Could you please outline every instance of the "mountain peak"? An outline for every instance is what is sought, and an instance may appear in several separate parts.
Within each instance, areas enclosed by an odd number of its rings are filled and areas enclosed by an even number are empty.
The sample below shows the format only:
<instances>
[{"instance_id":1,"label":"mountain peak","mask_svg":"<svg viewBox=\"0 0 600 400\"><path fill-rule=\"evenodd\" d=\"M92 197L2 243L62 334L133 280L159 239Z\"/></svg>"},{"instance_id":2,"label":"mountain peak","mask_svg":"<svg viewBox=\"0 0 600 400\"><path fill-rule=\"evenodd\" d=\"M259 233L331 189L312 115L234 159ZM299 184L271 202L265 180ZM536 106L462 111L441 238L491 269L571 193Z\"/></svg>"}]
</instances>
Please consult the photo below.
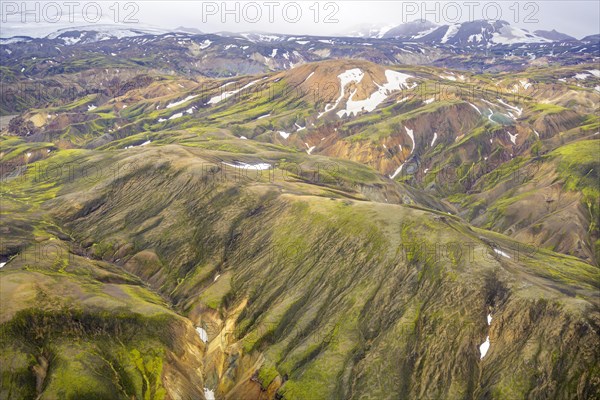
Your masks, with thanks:
<instances>
[{"instance_id":1,"label":"mountain peak","mask_svg":"<svg viewBox=\"0 0 600 400\"><path fill-rule=\"evenodd\" d=\"M379 30L374 34L373 28L361 31L353 36L377 38L391 38L406 41L413 41L437 44L446 44L456 46L478 46L489 47L495 45L509 45L519 43L543 43L555 41L572 40L570 36L559 33L555 31L547 34L543 31L539 31L532 33L525 29L510 25L509 21L481 19L451 24L439 25L427 20L417 20L402 24L386 30L383 36Z\"/></svg>"},{"instance_id":2,"label":"mountain peak","mask_svg":"<svg viewBox=\"0 0 600 400\"><path fill-rule=\"evenodd\" d=\"M552 29L551 31L543 30L537 30L533 32L538 36L554 41L568 41L575 40L577 39L569 35L556 31L556 29Z\"/></svg>"}]
</instances>

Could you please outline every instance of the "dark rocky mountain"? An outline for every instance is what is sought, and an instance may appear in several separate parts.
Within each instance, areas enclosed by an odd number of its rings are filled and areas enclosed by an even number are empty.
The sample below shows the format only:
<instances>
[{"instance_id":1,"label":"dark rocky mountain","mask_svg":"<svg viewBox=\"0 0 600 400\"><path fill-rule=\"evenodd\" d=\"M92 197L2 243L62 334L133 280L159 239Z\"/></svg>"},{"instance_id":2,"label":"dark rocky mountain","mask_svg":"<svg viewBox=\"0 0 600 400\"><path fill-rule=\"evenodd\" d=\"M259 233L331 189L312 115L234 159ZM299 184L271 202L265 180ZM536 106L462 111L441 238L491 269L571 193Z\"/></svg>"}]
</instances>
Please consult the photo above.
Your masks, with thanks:
<instances>
[{"instance_id":1,"label":"dark rocky mountain","mask_svg":"<svg viewBox=\"0 0 600 400\"><path fill-rule=\"evenodd\" d=\"M380 29L374 28L365 31L359 36L375 38L393 38L398 40L423 42L433 44L445 44L453 46L486 48L493 46L512 44L557 42L575 40L573 37L556 31L538 31L532 32L512 26L507 21L495 21L479 20L447 25L437 25L429 21L416 20L390 29L388 27L382 35Z\"/></svg>"},{"instance_id":2,"label":"dark rocky mountain","mask_svg":"<svg viewBox=\"0 0 600 400\"><path fill-rule=\"evenodd\" d=\"M596 34L594 35L590 35L585 37L581 39L581 42L587 43L591 43L598 44L596 43L600 42L600 34Z\"/></svg>"},{"instance_id":3,"label":"dark rocky mountain","mask_svg":"<svg viewBox=\"0 0 600 400\"><path fill-rule=\"evenodd\" d=\"M511 26L504 22L475 21L464 24L431 28L416 35L411 34L421 29L419 24L409 24L394 31L411 36L378 39L358 38L276 35L258 32L237 34L210 34L202 35L183 32L166 33L108 27L102 30L62 30L43 38L14 37L0 40L0 50L4 56L0 62L5 69L1 80L6 83L37 77L80 71L88 62L99 67L103 65L142 66L165 72L171 71L187 75L226 76L288 69L304 63L330 59L355 58L388 65L414 64L442 66L480 72L521 70L538 62L560 65L594 62L600 56L600 44L576 41L551 41Z\"/></svg>"},{"instance_id":4,"label":"dark rocky mountain","mask_svg":"<svg viewBox=\"0 0 600 400\"><path fill-rule=\"evenodd\" d=\"M537 30L533 32L540 37L548 39L554 41L573 41L577 40L577 39L569 35L559 32L554 29L550 31L541 30Z\"/></svg>"},{"instance_id":5,"label":"dark rocky mountain","mask_svg":"<svg viewBox=\"0 0 600 400\"><path fill-rule=\"evenodd\" d=\"M492 21L478 20L450 25L445 25L426 35L418 38L419 41L430 43L438 43L459 46L486 48L497 45L508 45L530 43L547 43L552 41L538 36L525 30L511 26L507 21Z\"/></svg>"}]
</instances>

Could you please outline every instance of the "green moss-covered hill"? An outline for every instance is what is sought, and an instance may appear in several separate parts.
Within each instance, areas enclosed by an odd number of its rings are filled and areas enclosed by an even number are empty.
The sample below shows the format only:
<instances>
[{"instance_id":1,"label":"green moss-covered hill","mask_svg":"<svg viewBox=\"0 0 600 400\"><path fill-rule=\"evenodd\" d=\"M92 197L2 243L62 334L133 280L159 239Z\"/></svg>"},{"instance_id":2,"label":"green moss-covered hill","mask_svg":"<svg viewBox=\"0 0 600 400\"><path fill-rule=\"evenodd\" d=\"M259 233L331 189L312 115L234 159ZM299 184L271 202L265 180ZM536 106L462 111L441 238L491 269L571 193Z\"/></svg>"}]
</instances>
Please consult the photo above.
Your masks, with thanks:
<instances>
[{"instance_id":1,"label":"green moss-covered hill","mask_svg":"<svg viewBox=\"0 0 600 400\"><path fill-rule=\"evenodd\" d=\"M74 97L22 98L17 109L28 109L12 119L0 137L0 366L0 399L202 399L214 392L217 399L588 399L600 397L600 272L598 268L598 94L593 73L583 83L573 76L594 66L532 68L516 73L476 74L427 66L389 66L347 59L304 64L289 70L215 79L166 73L140 64L110 65L101 57L98 64L77 63L77 67L45 77L43 82L74 89ZM376 108L356 111L356 104L369 104L389 75L403 80L397 90L382 91ZM362 77L341 88L339 75L358 69Z\"/></svg>"},{"instance_id":2,"label":"green moss-covered hill","mask_svg":"<svg viewBox=\"0 0 600 400\"><path fill-rule=\"evenodd\" d=\"M589 398L598 394L598 269L577 259L522 244L508 237L471 227L461 219L422 203L419 197L404 205L369 200L365 194L388 190L368 168L344 161L328 174L289 173L293 153L269 151L242 154L177 144L151 144L130 149L108 150L54 150L46 159L30 164L28 172L3 182L3 233L12 240L3 255L9 260L0 272L3 291L3 361L2 397L17 398L41 394L43 398L129 397L200 398L204 386L215 390L219 398L281 397L291 399L350 398ZM270 171L243 171L225 164L237 161L278 165ZM56 241L57 249L29 262L29 252ZM73 166L72 174L30 173L53 166ZM206 330L209 340L205 347L192 329L197 326ZM489 335L490 350L482 359L479 348Z\"/></svg>"}]
</instances>

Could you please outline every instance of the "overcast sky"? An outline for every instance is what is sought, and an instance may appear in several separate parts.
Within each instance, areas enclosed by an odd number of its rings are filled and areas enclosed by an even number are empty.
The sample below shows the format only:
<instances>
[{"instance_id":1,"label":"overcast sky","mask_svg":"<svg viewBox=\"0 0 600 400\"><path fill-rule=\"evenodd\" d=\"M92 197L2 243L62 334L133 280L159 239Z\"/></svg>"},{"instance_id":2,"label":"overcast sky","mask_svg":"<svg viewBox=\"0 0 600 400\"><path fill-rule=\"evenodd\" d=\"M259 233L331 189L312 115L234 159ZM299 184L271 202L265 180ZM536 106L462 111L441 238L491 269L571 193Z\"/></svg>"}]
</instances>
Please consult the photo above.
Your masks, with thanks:
<instances>
[{"instance_id":1,"label":"overcast sky","mask_svg":"<svg viewBox=\"0 0 600 400\"><path fill-rule=\"evenodd\" d=\"M539 29L549 30L553 29L580 38L587 35L600 33L600 2L594 0L586 1L486 1L480 2L468 0L451 2L393 1L269 1L180 1L80 1L70 10L67 1L46 1L25 3L28 13L21 15L23 2L0 0L2 19L0 36L26 35L39 36L64 27L117 22L124 26L152 26L169 29L182 26L207 32L232 31L259 31L290 34L341 35L365 24L397 25L423 17L440 25L476 19L503 19L514 25L533 31Z\"/></svg>"}]
</instances>

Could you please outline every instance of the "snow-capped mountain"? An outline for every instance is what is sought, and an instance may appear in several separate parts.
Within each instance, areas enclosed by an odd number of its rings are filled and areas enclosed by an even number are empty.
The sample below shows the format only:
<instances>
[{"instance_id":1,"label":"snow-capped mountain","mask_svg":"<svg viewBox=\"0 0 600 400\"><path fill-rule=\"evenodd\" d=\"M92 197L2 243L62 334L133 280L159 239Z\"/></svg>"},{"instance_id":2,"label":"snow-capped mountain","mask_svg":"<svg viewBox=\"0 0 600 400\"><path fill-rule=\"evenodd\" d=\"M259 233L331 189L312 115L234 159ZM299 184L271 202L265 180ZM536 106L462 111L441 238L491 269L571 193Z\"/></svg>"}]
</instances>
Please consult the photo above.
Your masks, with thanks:
<instances>
[{"instance_id":1,"label":"snow-capped mountain","mask_svg":"<svg viewBox=\"0 0 600 400\"><path fill-rule=\"evenodd\" d=\"M158 35L170 32L179 31L179 29L170 29L136 23L137 24L128 24L126 23L116 24L109 20L104 21L92 24L88 23L84 20L77 20L71 23L61 22L55 24L53 23L41 22L38 24L25 24L18 21L10 20L3 25L0 33L0 37L3 39L19 36L20 37L54 39L62 35L68 41L77 38L68 32L85 32L77 43L84 41L92 42L95 36L97 36L97 40L118 39L126 37L145 35Z\"/></svg>"},{"instance_id":2,"label":"snow-capped mountain","mask_svg":"<svg viewBox=\"0 0 600 400\"><path fill-rule=\"evenodd\" d=\"M289 69L302 64L324 60L355 58L386 65L405 64L426 64L473 71L510 71L523 69L532 64L547 63L570 65L576 62L596 62L600 44L597 36L576 40L557 41L514 27L503 21L475 21L466 23L440 26L425 21L406 24L384 31L384 26L368 28L370 33L376 32L377 38L357 37L294 35L254 32L203 34L189 32L189 28L179 28L166 31L154 28L110 25L96 25L85 28L72 27L36 37L22 36L0 39L0 52L6 60L0 61L0 66L11 65L14 73L29 76L61 72L66 64L70 68L80 68L80 60L90 57L97 63L100 54L107 58L101 62L111 65L124 59L144 59L145 64L161 70L176 70L186 74L227 77L237 75ZM491 48L497 57L488 57ZM68 64L74 60L79 60L74 67Z\"/></svg>"},{"instance_id":3,"label":"snow-capped mountain","mask_svg":"<svg viewBox=\"0 0 600 400\"><path fill-rule=\"evenodd\" d=\"M446 25L438 25L426 20L418 20L396 26L388 24L362 24L350 32L329 37L320 37L322 42L344 37L366 39L389 39L402 42L417 42L438 47L447 45L453 48L486 48L499 45L536 44L571 41L578 40L555 30L530 32L525 29L513 26L505 21L480 20ZM19 32L17 36L4 34L0 40L3 45L33 38L59 39L66 45L83 44L148 35L157 36L173 33L196 35L203 34L199 29L179 27L174 29L165 29L148 26L134 26L103 24L84 26L71 26L49 32L41 28L34 32ZM296 40L298 36L265 32L254 31L250 32L220 32L212 34L226 38L239 38L255 43L277 43ZM589 41L594 42L593 35L581 41Z\"/></svg>"},{"instance_id":4,"label":"snow-capped mountain","mask_svg":"<svg viewBox=\"0 0 600 400\"><path fill-rule=\"evenodd\" d=\"M110 25L99 25L63 28L46 36L47 39L56 39L63 40L65 44L70 45L77 43L85 44L114 39L119 39L127 37L133 37L147 35L159 35L168 33L167 30L152 28L140 28L138 27L132 28L116 25Z\"/></svg>"},{"instance_id":5,"label":"snow-capped mountain","mask_svg":"<svg viewBox=\"0 0 600 400\"><path fill-rule=\"evenodd\" d=\"M351 31L342 35L342 36L362 38L384 38L390 30L394 29L396 25L390 24L363 24L356 27Z\"/></svg>"},{"instance_id":6,"label":"snow-capped mountain","mask_svg":"<svg viewBox=\"0 0 600 400\"><path fill-rule=\"evenodd\" d=\"M387 28L383 34L376 29L364 30L351 33L350 36L378 38L392 38L404 41L414 41L440 45L488 47L498 45L505 45L533 43L547 43L566 40L575 40L570 36L554 31L544 31L530 32L525 29L513 26L505 21L497 21L479 20L446 25L438 25L426 20L418 20L391 28Z\"/></svg>"},{"instance_id":7,"label":"snow-capped mountain","mask_svg":"<svg viewBox=\"0 0 600 400\"><path fill-rule=\"evenodd\" d=\"M381 24L365 24L357 26L351 31L338 36L342 37L368 39L393 39L404 42L416 42L438 46L447 45L453 47L472 47L486 48L499 45L532 44L539 44L577 40L570 36L556 31L541 31L531 32L525 29L514 26L505 21L479 20L446 25L438 25L426 20L417 20L396 26ZM232 33L223 32L218 35L233 37L242 37L253 42L280 42L292 39L287 35L280 35L262 32Z\"/></svg>"},{"instance_id":8,"label":"snow-capped mountain","mask_svg":"<svg viewBox=\"0 0 600 400\"><path fill-rule=\"evenodd\" d=\"M458 24L446 25L441 26L429 34L417 39L423 42L447 44L457 46L480 46L507 45L521 43L540 43L551 42L552 40L541 37L520 28L511 26L508 22L502 21L493 21L477 20L479 21L466 22Z\"/></svg>"},{"instance_id":9,"label":"snow-capped mountain","mask_svg":"<svg viewBox=\"0 0 600 400\"><path fill-rule=\"evenodd\" d=\"M467 46L488 47L496 45L506 45L524 43L548 43L553 41L522 29L512 26L507 21L491 21L477 20L479 21L465 22L460 24L444 25L429 34L417 39L422 42L447 44L455 46Z\"/></svg>"}]
</instances>

